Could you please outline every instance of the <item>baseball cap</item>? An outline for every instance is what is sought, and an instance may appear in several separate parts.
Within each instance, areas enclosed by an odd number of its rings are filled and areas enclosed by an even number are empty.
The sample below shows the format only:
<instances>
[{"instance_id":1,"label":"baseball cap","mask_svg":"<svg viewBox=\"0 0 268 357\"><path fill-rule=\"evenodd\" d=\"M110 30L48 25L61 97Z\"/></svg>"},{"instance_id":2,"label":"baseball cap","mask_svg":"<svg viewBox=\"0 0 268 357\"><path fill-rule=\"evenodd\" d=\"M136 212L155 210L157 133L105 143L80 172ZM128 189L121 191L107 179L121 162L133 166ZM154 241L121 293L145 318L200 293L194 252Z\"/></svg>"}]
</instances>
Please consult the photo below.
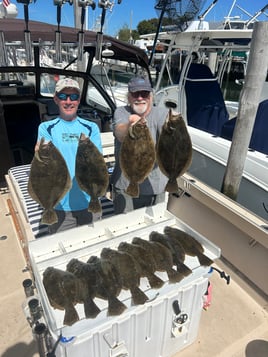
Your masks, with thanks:
<instances>
[{"instance_id":1,"label":"baseball cap","mask_svg":"<svg viewBox=\"0 0 268 357\"><path fill-rule=\"evenodd\" d=\"M128 91L131 92L145 91L152 92L152 90L153 90L150 82L148 78L140 77L135 77L131 79L128 84Z\"/></svg>"},{"instance_id":2,"label":"baseball cap","mask_svg":"<svg viewBox=\"0 0 268 357\"><path fill-rule=\"evenodd\" d=\"M73 88L77 90L80 94L80 87L78 82L70 78L64 78L59 80L58 80L55 87L55 93L61 92L63 89L68 88Z\"/></svg>"}]
</instances>

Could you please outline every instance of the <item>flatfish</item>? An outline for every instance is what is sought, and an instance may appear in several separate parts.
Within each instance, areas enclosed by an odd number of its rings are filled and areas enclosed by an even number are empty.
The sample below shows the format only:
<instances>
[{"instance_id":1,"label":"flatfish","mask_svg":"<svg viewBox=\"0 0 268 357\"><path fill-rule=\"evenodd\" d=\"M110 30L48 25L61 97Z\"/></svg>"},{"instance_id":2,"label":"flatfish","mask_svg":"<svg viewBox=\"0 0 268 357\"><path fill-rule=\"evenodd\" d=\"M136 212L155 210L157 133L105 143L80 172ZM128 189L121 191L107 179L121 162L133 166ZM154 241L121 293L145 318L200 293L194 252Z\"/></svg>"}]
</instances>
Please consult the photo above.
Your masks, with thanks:
<instances>
[{"instance_id":1,"label":"flatfish","mask_svg":"<svg viewBox=\"0 0 268 357\"><path fill-rule=\"evenodd\" d=\"M58 221L54 208L70 189L72 184L68 169L65 160L59 151L51 141L45 143L45 139L41 137L39 148L35 153L34 157L31 163L28 185L28 192L30 196L44 208L41 220L42 224L52 225Z\"/></svg>"},{"instance_id":2,"label":"flatfish","mask_svg":"<svg viewBox=\"0 0 268 357\"><path fill-rule=\"evenodd\" d=\"M53 267L47 267L43 274L43 284L47 294L50 303L52 307L56 309L65 310L64 321L62 322L66 325L70 326L79 320L79 316L74 306L77 302L78 290L79 289L78 282L76 278L72 273L60 270Z\"/></svg>"},{"instance_id":3,"label":"flatfish","mask_svg":"<svg viewBox=\"0 0 268 357\"><path fill-rule=\"evenodd\" d=\"M121 242L118 247L118 250L125 252L131 255L135 260L137 264L141 277L147 277L148 280L151 287L157 289L163 287L164 281L154 274L156 271L156 263L153 256L151 252L145 249L141 246L125 242Z\"/></svg>"},{"instance_id":4,"label":"flatfish","mask_svg":"<svg viewBox=\"0 0 268 357\"><path fill-rule=\"evenodd\" d=\"M117 297L120 293L122 288L120 281L120 273L116 268L109 260L97 257L92 255L86 263L94 265L97 275L96 296L103 299L108 300L108 316L113 316L120 315L127 308L126 305L121 302Z\"/></svg>"},{"instance_id":5,"label":"flatfish","mask_svg":"<svg viewBox=\"0 0 268 357\"><path fill-rule=\"evenodd\" d=\"M80 291L79 298L80 296L80 301L84 303L84 310L86 318L95 318L100 312L100 310L93 300L96 295L97 276L96 271L92 266L86 263L82 262L74 258L69 261L67 265L67 270L75 276L79 281L82 287Z\"/></svg>"},{"instance_id":6,"label":"flatfish","mask_svg":"<svg viewBox=\"0 0 268 357\"><path fill-rule=\"evenodd\" d=\"M152 241L157 242L164 245L166 247L171 251L173 259L173 264L177 266L177 271L183 274L183 276L187 276L191 274L192 270L184 264L185 257L185 253L184 249L180 243L178 242L180 241L175 240L164 234L154 231L152 231L149 236L149 240Z\"/></svg>"},{"instance_id":7,"label":"flatfish","mask_svg":"<svg viewBox=\"0 0 268 357\"><path fill-rule=\"evenodd\" d=\"M140 275L137 268L134 260L129 254L109 248L103 248L101 252L101 258L109 260L116 268L120 274L120 279L123 289L127 290L129 289L131 293L134 305L143 304L149 299L144 292L139 288L140 282Z\"/></svg>"},{"instance_id":8,"label":"flatfish","mask_svg":"<svg viewBox=\"0 0 268 357\"><path fill-rule=\"evenodd\" d=\"M174 193L178 192L177 178L185 173L192 161L192 143L184 121L180 114L173 114L171 109L170 109L166 120L162 128L156 147L156 159L160 169L165 176L169 179L165 189L167 192Z\"/></svg>"},{"instance_id":9,"label":"flatfish","mask_svg":"<svg viewBox=\"0 0 268 357\"><path fill-rule=\"evenodd\" d=\"M197 256L198 259L201 265L206 266L210 266L213 262L210 258L203 254L204 253L204 249L200 243L193 237L189 234L179 229L173 227L167 226L164 229L164 233L168 236L175 240L177 240L183 247L185 251L185 253L191 256Z\"/></svg>"},{"instance_id":10,"label":"flatfish","mask_svg":"<svg viewBox=\"0 0 268 357\"><path fill-rule=\"evenodd\" d=\"M121 145L119 157L121 169L125 177L129 180L129 184L126 190L126 193L133 197L139 197L139 184L143 182L147 177L152 170L155 162L155 145L147 125L143 125L138 122L134 125L130 127L128 132Z\"/></svg>"},{"instance_id":11,"label":"flatfish","mask_svg":"<svg viewBox=\"0 0 268 357\"><path fill-rule=\"evenodd\" d=\"M156 270L159 271L164 271L167 273L170 283L174 283L178 282L182 280L184 276L179 272L173 269L173 259L172 254L168 248L167 248L163 245L157 242L148 241L138 237L134 237L132 241L132 243L141 246L153 255L154 258L156 263Z\"/></svg>"},{"instance_id":12,"label":"flatfish","mask_svg":"<svg viewBox=\"0 0 268 357\"><path fill-rule=\"evenodd\" d=\"M76 157L75 176L78 184L81 189L91 196L90 202L87 210L94 213L101 212L101 205L99 201L99 197L105 196L109 182L109 177L106 165L103 156L93 142L86 136L82 133L80 137Z\"/></svg>"}]
</instances>

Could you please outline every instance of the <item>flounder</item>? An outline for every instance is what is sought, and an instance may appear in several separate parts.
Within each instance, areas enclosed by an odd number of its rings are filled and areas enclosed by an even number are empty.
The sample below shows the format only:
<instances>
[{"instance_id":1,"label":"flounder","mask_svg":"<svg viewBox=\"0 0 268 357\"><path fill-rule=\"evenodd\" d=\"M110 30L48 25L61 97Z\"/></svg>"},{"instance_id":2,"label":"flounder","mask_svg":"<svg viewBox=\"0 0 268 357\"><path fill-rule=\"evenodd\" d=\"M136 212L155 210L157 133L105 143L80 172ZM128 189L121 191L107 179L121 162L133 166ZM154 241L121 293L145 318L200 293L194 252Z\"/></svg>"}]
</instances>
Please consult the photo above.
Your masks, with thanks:
<instances>
[{"instance_id":1,"label":"flounder","mask_svg":"<svg viewBox=\"0 0 268 357\"><path fill-rule=\"evenodd\" d=\"M50 305L56 309L65 310L64 320L63 323L70 326L79 320L78 314L74 306L78 301L78 296L79 284L76 278L72 273L60 270L53 267L47 267L43 274L43 284L47 294Z\"/></svg>"},{"instance_id":2,"label":"flounder","mask_svg":"<svg viewBox=\"0 0 268 357\"><path fill-rule=\"evenodd\" d=\"M57 216L54 210L54 208L70 189L72 185L69 173L65 160L59 151L51 141L45 143L45 139L41 137L39 148L35 153L31 165L28 184L28 192L30 196L44 208L41 220L42 225L43 224L51 225L58 222Z\"/></svg>"},{"instance_id":3,"label":"flounder","mask_svg":"<svg viewBox=\"0 0 268 357\"><path fill-rule=\"evenodd\" d=\"M164 234L154 231L152 231L149 236L149 240L152 241L157 242L164 245L166 247L171 251L173 259L173 264L177 266L177 271L181 273L183 276L187 276L191 274L192 272L193 271L184 264L185 257L185 253L184 249L180 243L176 240L173 239Z\"/></svg>"},{"instance_id":4,"label":"flounder","mask_svg":"<svg viewBox=\"0 0 268 357\"><path fill-rule=\"evenodd\" d=\"M124 252L111 249L112 248L103 248L101 252L101 258L109 260L116 268L120 274L120 279L123 289L127 290L129 289L131 293L134 305L143 304L149 299L144 292L139 288L140 282L140 275L136 266L134 259L128 254Z\"/></svg>"},{"instance_id":5,"label":"flounder","mask_svg":"<svg viewBox=\"0 0 268 357\"><path fill-rule=\"evenodd\" d=\"M139 197L139 184L143 182L147 177L152 170L154 166L155 160L155 145L147 125L143 125L138 122L131 126L121 145L119 156L120 164L121 169L125 177L129 180L129 184L126 190L126 193L133 197Z\"/></svg>"},{"instance_id":6,"label":"flounder","mask_svg":"<svg viewBox=\"0 0 268 357\"><path fill-rule=\"evenodd\" d=\"M99 197L105 196L109 182L109 177L105 161L102 154L94 144L91 140L82 133L80 137L76 156L75 175L78 184L81 189L91 196L90 202L87 210L94 213L101 212L101 205L99 201Z\"/></svg>"},{"instance_id":7,"label":"flounder","mask_svg":"<svg viewBox=\"0 0 268 357\"><path fill-rule=\"evenodd\" d=\"M86 263L94 265L97 275L96 296L103 299L108 300L108 316L113 316L120 315L128 307L124 304L116 298L120 294L122 287L120 280L120 276L118 271L114 265L110 261L106 259L101 259L96 256L91 256Z\"/></svg>"},{"instance_id":8,"label":"flounder","mask_svg":"<svg viewBox=\"0 0 268 357\"><path fill-rule=\"evenodd\" d=\"M100 310L93 300L96 295L97 277L96 270L90 265L86 263L82 262L77 259L73 258L67 265L67 271L73 274L79 281L83 287L80 294L80 302L84 302L84 310L86 318L95 318L100 312Z\"/></svg>"},{"instance_id":9,"label":"flounder","mask_svg":"<svg viewBox=\"0 0 268 357\"><path fill-rule=\"evenodd\" d=\"M200 243L193 237L189 234L183 231L173 227L167 226L164 229L164 233L169 237L173 239L178 241L183 247L185 251L185 253L191 256L197 256L198 259L201 265L206 266L210 266L213 262L210 258L203 254L204 253L204 249Z\"/></svg>"},{"instance_id":10,"label":"flounder","mask_svg":"<svg viewBox=\"0 0 268 357\"><path fill-rule=\"evenodd\" d=\"M163 245L157 242L148 241L138 237L134 237L132 241L132 243L141 246L153 255L154 258L156 263L156 270L159 271L164 271L167 273L169 280L171 283L175 283L180 281L183 279L183 275L175 270L173 268L173 259L172 254L168 248L167 248Z\"/></svg>"},{"instance_id":11,"label":"flounder","mask_svg":"<svg viewBox=\"0 0 268 357\"><path fill-rule=\"evenodd\" d=\"M140 273L141 277L147 277L151 288L161 288L165 282L154 274L156 270L156 263L153 257L152 253L145 249L141 246L125 242L121 242L118 247L118 250L125 252L131 255L135 260Z\"/></svg>"},{"instance_id":12,"label":"flounder","mask_svg":"<svg viewBox=\"0 0 268 357\"><path fill-rule=\"evenodd\" d=\"M156 147L156 158L160 169L165 176L169 179L165 188L166 192L174 193L178 192L177 178L185 173L192 161L192 143L184 121L180 114L172 114L171 108L170 109L166 120L162 128Z\"/></svg>"}]
</instances>

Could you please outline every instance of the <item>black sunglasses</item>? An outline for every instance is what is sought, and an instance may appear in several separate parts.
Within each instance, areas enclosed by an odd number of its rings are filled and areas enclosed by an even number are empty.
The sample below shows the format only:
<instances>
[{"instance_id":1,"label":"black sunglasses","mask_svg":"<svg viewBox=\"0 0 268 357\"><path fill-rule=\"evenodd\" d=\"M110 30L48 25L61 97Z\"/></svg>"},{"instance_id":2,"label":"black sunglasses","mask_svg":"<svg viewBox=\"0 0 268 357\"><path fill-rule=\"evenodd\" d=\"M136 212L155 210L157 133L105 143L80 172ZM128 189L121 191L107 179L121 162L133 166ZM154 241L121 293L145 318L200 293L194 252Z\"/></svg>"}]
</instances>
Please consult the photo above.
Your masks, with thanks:
<instances>
[{"instance_id":1,"label":"black sunglasses","mask_svg":"<svg viewBox=\"0 0 268 357\"><path fill-rule=\"evenodd\" d=\"M56 96L62 101L66 101L68 97L69 98L70 98L71 101L77 101L80 97L80 95L76 93L69 94L63 93L56 93Z\"/></svg>"},{"instance_id":2,"label":"black sunglasses","mask_svg":"<svg viewBox=\"0 0 268 357\"><path fill-rule=\"evenodd\" d=\"M138 91L136 92L131 92L131 96L134 98L138 98L140 97L144 98L148 98L150 94L150 92L148 91Z\"/></svg>"}]
</instances>

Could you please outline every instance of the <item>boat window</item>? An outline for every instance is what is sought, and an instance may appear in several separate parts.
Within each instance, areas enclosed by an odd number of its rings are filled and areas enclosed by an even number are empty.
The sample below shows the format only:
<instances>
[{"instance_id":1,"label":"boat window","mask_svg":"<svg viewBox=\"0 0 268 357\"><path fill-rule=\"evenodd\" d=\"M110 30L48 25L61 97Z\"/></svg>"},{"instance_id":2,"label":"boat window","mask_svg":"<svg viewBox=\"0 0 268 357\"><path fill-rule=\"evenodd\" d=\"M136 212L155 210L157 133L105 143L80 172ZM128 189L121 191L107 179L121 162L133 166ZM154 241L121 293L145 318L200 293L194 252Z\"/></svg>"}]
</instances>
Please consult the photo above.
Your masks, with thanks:
<instances>
[{"instance_id":1,"label":"boat window","mask_svg":"<svg viewBox=\"0 0 268 357\"><path fill-rule=\"evenodd\" d=\"M35 92L35 75L31 72L21 72L16 73L11 72L7 73L2 73L0 76L0 96L4 98L15 97L33 97Z\"/></svg>"},{"instance_id":2,"label":"boat window","mask_svg":"<svg viewBox=\"0 0 268 357\"><path fill-rule=\"evenodd\" d=\"M40 77L40 93L44 96L48 96L52 97L54 96L55 88L56 84L59 79L65 78L65 76L58 75L56 74L42 73ZM69 77L79 82L80 84L80 88L84 87L83 86L83 79L81 78L73 77Z\"/></svg>"}]
</instances>

